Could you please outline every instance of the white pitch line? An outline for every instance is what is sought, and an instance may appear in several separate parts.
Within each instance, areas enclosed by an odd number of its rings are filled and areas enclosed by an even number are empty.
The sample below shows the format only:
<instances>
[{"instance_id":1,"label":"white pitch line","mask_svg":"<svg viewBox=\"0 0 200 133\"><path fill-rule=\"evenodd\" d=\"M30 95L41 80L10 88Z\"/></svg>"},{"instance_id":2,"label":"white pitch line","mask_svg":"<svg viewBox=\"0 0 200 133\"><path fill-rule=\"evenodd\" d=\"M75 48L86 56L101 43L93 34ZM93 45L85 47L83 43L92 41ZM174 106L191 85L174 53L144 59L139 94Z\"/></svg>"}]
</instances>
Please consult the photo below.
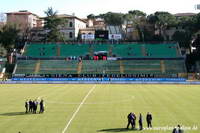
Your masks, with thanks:
<instances>
[{"instance_id":1,"label":"white pitch line","mask_svg":"<svg viewBox=\"0 0 200 133\"><path fill-rule=\"evenodd\" d=\"M75 117L76 115L79 111L82 106L92 91L95 89L96 85L96 83L90 90L84 98L76 110L73 114L71 118L66 125L62 132L63 133L65 133L68 128L70 125L72 121Z\"/></svg>"}]
</instances>

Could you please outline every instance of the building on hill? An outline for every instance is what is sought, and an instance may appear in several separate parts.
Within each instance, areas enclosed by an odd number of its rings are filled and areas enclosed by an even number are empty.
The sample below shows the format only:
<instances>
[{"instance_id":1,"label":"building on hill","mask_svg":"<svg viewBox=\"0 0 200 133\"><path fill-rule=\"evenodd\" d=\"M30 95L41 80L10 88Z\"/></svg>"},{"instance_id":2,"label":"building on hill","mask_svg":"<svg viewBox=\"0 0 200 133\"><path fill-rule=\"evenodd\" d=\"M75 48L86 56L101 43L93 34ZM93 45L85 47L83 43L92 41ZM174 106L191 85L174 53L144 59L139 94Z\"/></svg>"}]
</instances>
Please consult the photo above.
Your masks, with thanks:
<instances>
[{"instance_id":1,"label":"building on hill","mask_svg":"<svg viewBox=\"0 0 200 133\"><path fill-rule=\"evenodd\" d=\"M84 19L87 23L87 27L90 28L95 28L97 30L105 30L106 29L106 25L104 19L98 18L94 19Z\"/></svg>"},{"instance_id":2,"label":"building on hill","mask_svg":"<svg viewBox=\"0 0 200 133\"><path fill-rule=\"evenodd\" d=\"M60 18L63 18L67 20L67 22L66 26L62 27L61 32L63 32L67 40L75 40L77 39L79 34L79 30L82 29L86 28L86 26L87 22L82 19L79 18L73 15L62 14L60 15L56 15Z\"/></svg>"},{"instance_id":3,"label":"building on hill","mask_svg":"<svg viewBox=\"0 0 200 133\"><path fill-rule=\"evenodd\" d=\"M44 23L45 23L43 18L39 17L41 18L37 19L36 24L37 22L37 28L41 28L44 27Z\"/></svg>"},{"instance_id":4,"label":"building on hill","mask_svg":"<svg viewBox=\"0 0 200 133\"><path fill-rule=\"evenodd\" d=\"M104 20L103 19L99 19L100 18L96 19L82 19L86 22L86 26L88 27L80 29L79 35L80 34L82 40L94 40L95 32L97 30L106 30L106 25Z\"/></svg>"},{"instance_id":5,"label":"building on hill","mask_svg":"<svg viewBox=\"0 0 200 133\"><path fill-rule=\"evenodd\" d=\"M101 30L105 30L106 26L105 21L104 19L97 18L99 19L95 19L95 21L93 23L93 27L96 29Z\"/></svg>"},{"instance_id":6,"label":"building on hill","mask_svg":"<svg viewBox=\"0 0 200 133\"><path fill-rule=\"evenodd\" d=\"M65 26L61 27L60 32L62 32L64 36L65 39L68 40L76 40L78 37L80 30L81 29L86 28L86 22L83 20L75 16L63 14L59 14L61 15L57 15L57 17L65 19L67 23ZM36 27L31 30L31 41L35 42L39 42L44 39L45 35L48 32L42 27ZM41 25L41 22L40 23Z\"/></svg>"},{"instance_id":7,"label":"building on hill","mask_svg":"<svg viewBox=\"0 0 200 133\"><path fill-rule=\"evenodd\" d=\"M95 28L91 27L86 27L88 28L80 29L79 35L80 34L82 40L94 40L95 30Z\"/></svg>"},{"instance_id":8,"label":"building on hill","mask_svg":"<svg viewBox=\"0 0 200 133\"><path fill-rule=\"evenodd\" d=\"M36 28L32 28L30 32L30 39L29 37L30 40L28 41L33 42L40 42L44 41L46 36L47 32L43 27L34 27Z\"/></svg>"},{"instance_id":9,"label":"building on hill","mask_svg":"<svg viewBox=\"0 0 200 133\"><path fill-rule=\"evenodd\" d=\"M186 17L195 16L197 14L195 13L178 13L173 15L176 17Z\"/></svg>"},{"instance_id":10,"label":"building on hill","mask_svg":"<svg viewBox=\"0 0 200 133\"><path fill-rule=\"evenodd\" d=\"M9 24L13 24L17 25L19 29L23 30L27 30L25 29L29 28L31 29L37 27L42 27L43 25L43 20L37 15L33 13L29 12L25 10L24 11L14 12L5 13L7 14L7 23Z\"/></svg>"},{"instance_id":11,"label":"building on hill","mask_svg":"<svg viewBox=\"0 0 200 133\"><path fill-rule=\"evenodd\" d=\"M67 23L63 26L60 28L60 32L62 32L64 36L64 39L67 40L75 40L79 37L78 36L81 28L82 29L86 28L86 22L83 20L75 16L64 14L59 14L61 15L57 15L57 17L65 19ZM42 42L40 41L44 40L45 35L48 31L43 28L43 26L41 27L37 26L39 27L34 27L31 31L31 41L34 42ZM42 25L42 22L40 21L38 21L38 25Z\"/></svg>"},{"instance_id":12,"label":"building on hill","mask_svg":"<svg viewBox=\"0 0 200 133\"><path fill-rule=\"evenodd\" d=\"M35 29L40 28L42 28L44 25L44 20L37 15L26 10L22 10L24 11L12 12L6 13L7 15L7 24L16 25L19 30L20 30L19 34L20 40L24 40L23 41L20 45L25 43L26 42L24 41L31 40L30 37L31 39L30 33L32 29L37 28Z\"/></svg>"},{"instance_id":13,"label":"building on hill","mask_svg":"<svg viewBox=\"0 0 200 133\"><path fill-rule=\"evenodd\" d=\"M91 19L83 18L84 21L87 22L86 26L89 27L93 27L93 23L94 19Z\"/></svg>"}]
</instances>

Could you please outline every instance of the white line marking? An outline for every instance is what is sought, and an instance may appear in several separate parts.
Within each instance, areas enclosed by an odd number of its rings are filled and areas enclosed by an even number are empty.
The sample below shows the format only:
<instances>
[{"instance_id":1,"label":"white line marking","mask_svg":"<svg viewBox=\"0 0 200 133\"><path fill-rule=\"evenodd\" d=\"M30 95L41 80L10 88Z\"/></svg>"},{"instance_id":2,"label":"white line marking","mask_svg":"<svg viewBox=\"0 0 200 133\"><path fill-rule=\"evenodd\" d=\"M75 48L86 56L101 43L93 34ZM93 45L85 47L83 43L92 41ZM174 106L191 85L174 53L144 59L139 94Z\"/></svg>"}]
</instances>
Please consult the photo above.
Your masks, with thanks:
<instances>
[{"instance_id":1,"label":"white line marking","mask_svg":"<svg viewBox=\"0 0 200 133\"><path fill-rule=\"evenodd\" d=\"M92 91L95 89L96 85L96 83L90 90L84 98L76 110L73 114L71 118L66 125L62 132L63 133L65 133L68 128L70 125L72 121L75 117L76 115L79 111L82 106Z\"/></svg>"}]
</instances>

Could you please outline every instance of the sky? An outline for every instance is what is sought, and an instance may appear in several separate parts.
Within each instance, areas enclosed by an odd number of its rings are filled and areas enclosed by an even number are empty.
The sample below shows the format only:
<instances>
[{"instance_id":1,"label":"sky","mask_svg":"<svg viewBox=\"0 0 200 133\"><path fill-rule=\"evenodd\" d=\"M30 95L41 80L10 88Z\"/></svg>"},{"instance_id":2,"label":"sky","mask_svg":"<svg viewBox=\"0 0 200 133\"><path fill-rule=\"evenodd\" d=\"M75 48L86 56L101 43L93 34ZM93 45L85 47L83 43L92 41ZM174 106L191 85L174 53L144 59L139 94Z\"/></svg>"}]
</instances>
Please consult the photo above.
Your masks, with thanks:
<instances>
[{"instance_id":1,"label":"sky","mask_svg":"<svg viewBox=\"0 0 200 133\"><path fill-rule=\"evenodd\" d=\"M115 12L127 13L130 10L139 10L143 11L148 14L155 13L153 12L160 11L167 11L173 14L177 13L190 12L199 13L200 11L200 10L195 10L195 6L196 4L200 4L200 0L0 0L0 12L10 12L22 10L27 10L40 16L45 16L44 12L48 7L52 7L53 9L57 10L59 14L67 14L71 15L74 13L77 17L84 18L88 15L92 13L96 15L100 14L101 13L105 13L110 11Z\"/></svg>"}]
</instances>

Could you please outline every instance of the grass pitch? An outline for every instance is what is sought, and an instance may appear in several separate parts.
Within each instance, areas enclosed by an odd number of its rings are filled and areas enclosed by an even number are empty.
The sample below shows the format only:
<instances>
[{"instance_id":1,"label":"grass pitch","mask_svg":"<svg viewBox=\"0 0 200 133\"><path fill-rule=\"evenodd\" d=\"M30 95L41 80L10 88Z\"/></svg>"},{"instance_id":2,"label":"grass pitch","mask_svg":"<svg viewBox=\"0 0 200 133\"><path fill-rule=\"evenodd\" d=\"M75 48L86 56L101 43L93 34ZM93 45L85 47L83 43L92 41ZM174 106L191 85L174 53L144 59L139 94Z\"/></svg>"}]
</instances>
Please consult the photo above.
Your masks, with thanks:
<instances>
[{"instance_id":1,"label":"grass pitch","mask_svg":"<svg viewBox=\"0 0 200 133\"><path fill-rule=\"evenodd\" d=\"M107 85L68 85L70 84L63 85L59 84L51 85L53 84L41 85L27 85L21 84L19 85L0 85L0 133L18 133L19 131L22 133L111 133L117 132L124 133L128 132L153 133L171 133L171 129L166 131L164 129L160 130L159 129L138 131L136 130L125 130L127 123L127 117L128 113L133 112L138 116L141 112L143 116L143 124L146 128L146 122L145 118L147 112L151 112L153 116L153 127L158 127L175 126L178 124L188 127L195 128L190 130L185 131L185 133L200 133L200 85ZM25 114L24 103L26 99L40 99L40 98L44 99L46 106L44 114ZM138 118L136 126L138 127Z\"/></svg>"}]
</instances>

